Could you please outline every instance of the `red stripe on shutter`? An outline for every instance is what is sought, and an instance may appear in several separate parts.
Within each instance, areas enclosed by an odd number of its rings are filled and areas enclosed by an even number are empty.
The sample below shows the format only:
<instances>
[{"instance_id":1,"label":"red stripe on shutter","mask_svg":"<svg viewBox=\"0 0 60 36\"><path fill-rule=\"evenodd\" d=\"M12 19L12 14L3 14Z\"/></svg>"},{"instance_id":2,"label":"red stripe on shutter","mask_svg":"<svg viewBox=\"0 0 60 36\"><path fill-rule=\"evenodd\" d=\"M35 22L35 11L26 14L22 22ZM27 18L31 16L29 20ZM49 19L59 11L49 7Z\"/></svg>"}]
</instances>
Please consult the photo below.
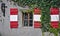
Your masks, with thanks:
<instances>
[{"instance_id":1,"label":"red stripe on shutter","mask_svg":"<svg viewBox=\"0 0 60 36\"><path fill-rule=\"evenodd\" d=\"M34 8L34 14L40 14L41 10L38 8Z\"/></svg>"},{"instance_id":2,"label":"red stripe on shutter","mask_svg":"<svg viewBox=\"0 0 60 36\"><path fill-rule=\"evenodd\" d=\"M41 23L38 21L34 21L34 28L40 28L41 27Z\"/></svg>"},{"instance_id":3,"label":"red stripe on shutter","mask_svg":"<svg viewBox=\"0 0 60 36\"><path fill-rule=\"evenodd\" d=\"M52 14L50 15L59 14L59 8L50 8L50 12Z\"/></svg>"},{"instance_id":4,"label":"red stripe on shutter","mask_svg":"<svg viewBox=\"0 0 60 36\"><path fill-rule=\"evenodd\" d=\"M10 28L18 28L18 21L10 21Z\"/></svg>"},{"instance_id":5,"label":"red stripe on shutter","mask_svg":"<svg viewBox=\"0 0 60 36\"><path fill-rule=\"evenodd\" d=\"M10 8L10 15L18 15L18 9L16 8Z\"/></svg>"},{"instance_id":6,"label":"red stripe on shutter","mask_svg":"<svg viewBox=\"0 0 60 36\"><path fill-rule=\"evenodd\" d=\"M52 22L51 23L51 27L54 28L58 28L59 26L58 27L59 23L58 21L54 21Z\"/></svg>"}]
</instances>

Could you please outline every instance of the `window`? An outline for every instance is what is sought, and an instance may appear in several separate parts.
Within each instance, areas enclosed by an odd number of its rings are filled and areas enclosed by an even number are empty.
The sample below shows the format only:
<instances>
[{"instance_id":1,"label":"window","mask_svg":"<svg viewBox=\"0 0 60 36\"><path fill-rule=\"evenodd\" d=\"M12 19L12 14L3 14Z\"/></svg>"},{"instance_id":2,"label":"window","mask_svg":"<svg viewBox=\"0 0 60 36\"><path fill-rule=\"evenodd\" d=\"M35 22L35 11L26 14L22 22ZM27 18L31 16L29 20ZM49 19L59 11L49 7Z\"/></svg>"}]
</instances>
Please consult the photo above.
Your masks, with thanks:
<instances>
[{"instance_id":1,"label":"window","mask_svg":"<svg viewBox=\"0 0 60 36\"><path fill-rule=\"evenodd\" d=\"M31 12L29 13L23 13L22 19L23 17L22 21L23 19L23 26L33 26L33 13Z\"/></svg>"}]
</instances>

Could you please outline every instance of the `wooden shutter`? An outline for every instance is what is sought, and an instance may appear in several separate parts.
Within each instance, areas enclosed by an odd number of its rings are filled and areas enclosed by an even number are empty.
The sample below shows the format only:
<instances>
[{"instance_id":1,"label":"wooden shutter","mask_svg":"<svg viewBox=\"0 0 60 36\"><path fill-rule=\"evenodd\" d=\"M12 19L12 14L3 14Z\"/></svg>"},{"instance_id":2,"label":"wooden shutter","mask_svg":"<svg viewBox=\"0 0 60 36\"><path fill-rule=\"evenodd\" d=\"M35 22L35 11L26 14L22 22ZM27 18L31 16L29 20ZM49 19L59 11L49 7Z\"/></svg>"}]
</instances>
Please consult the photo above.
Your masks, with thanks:
<instances>
[{"instance_id":1,"label":"wooden shutter","mask_svg":"<svg viewBox=\"0 0 60 36\"><path fill-rule=\"evenodd\" d=\"M58 28L59 20L59 8L50 8L51 18L51 27L54 28Z\"/></svg>"},{"instance_id":2,"label":"wooden shutter","mask_svg":"<svg viewBox=\"0 0 60 36\"><path fill-rule=\"evenodd\" d=\"M40 9L39 8L35 8L34 11L34 28L40 28L41 27L40 18L41 17L40 13Z\"/></svg>"},{"instance_id":3,"label":"wooden shutter","mask_svg":"<svg viewBox=\"0 0 60 36\"><path fill-rule=\"evenodd\" d=\"M16 8L10 8L10 28L18 28L18 9Z\"/></svg>"}]
</instances>

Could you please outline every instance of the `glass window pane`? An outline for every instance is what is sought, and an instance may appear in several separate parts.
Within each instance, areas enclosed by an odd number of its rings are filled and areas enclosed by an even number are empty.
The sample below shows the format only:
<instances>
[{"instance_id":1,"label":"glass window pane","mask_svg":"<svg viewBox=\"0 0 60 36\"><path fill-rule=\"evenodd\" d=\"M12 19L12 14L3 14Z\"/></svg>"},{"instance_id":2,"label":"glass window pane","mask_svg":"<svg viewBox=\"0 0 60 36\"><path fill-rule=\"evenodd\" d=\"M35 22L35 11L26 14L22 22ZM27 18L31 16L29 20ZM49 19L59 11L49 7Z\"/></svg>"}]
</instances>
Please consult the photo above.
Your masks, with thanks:
<instances>
[{"instance_id":1,"label":"glass window pane","mask_svg":"<svg viewBox=\"0 0 60 36\"><path fill-rule=\"evenodd\" d=\"M32 19L33 19L33 14L31 13L29 13L29 18Z\"/></svg>"},{"instance_id":2,"label":"glass window pane","mask_svg":"<svg viewBox=\"0 0 60 36\"><path fill-rule=\"evenodd\" d=\"M23 15L24 19L28 19L28 14L27 13L23 13Z\"/></svg>"},{"instance_id":3,"label":"glass window pane","mask_svg":"<svg viewBox=\"0 0 60 36\"><path fill-rule=\"evenodd\" d=\"M33 20L30 20L29 22L29 26L32 26L33 24Z\"/></svg>"},{"instance_id":4,"label":"glass window pane","mask_svg":"<svg viewBox=\"0 0 60 36\"><path fill-rule=\"evenodd\" d=\"M24 26L28 26L28 20L24 20Z\"/></svg>"},{"instance_id":5,"label":"glass window pane","mask_svg":"<svg viewBox=\"0 0 60 36\"><path fill-rule=\"evenodd\" d=\"M25 14L24 17L25 15L24 19L28 19L28 14L26 12Z\"/></svg>"}]
</instances>

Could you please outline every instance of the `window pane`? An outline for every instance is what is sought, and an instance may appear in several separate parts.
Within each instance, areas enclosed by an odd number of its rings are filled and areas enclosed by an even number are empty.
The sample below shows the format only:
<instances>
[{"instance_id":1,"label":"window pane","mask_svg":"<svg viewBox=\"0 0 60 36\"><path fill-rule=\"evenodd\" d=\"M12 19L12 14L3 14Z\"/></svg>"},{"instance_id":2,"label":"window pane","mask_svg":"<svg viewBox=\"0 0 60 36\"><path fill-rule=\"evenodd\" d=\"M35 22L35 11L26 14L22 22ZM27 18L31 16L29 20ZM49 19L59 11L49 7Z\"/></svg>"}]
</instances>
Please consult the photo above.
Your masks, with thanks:
<instances>
[{"instance_id":1,"label":"window pane","mask_svg":"<svg viewBox=\"0 0 60 36\"><path fill-rule=\"evenodd\" d=\"M28 20L24 20L24 26L28 26Z\"/></svg>"},{"instance_id":2,"label":"window pane","mask_svg":"<svg viewBox=\"0 0 60 36\"><path fill-rule=\"evenodd\" d=\"M24 19L28 19L28 14L26 12L25 15Z\"/></svg>"},{"instance_id":3,"label":"window pane","mask_svg":"<svg viewBox=\"0 0 60 36\"><path fill-rule=\"evenodd\" d=\"M28 14L27 13L23 13L23 15L24 19L28 19Z\"/></svg>"},{"instance_id":4,"label":"window pane","mask_svg":"<svg viewBox=\"0 0 60 36\"><path fill-rule=\"evenodd\" d=\"M32 26L33 24L33 20L29 20L29 26Z\"/></svg>"},{"instance_id":5,"label":"window pane","mask_svg":"<svg viewBox=\"0 0 60 36\"><path fill-rule=\"evenodd\" d=\"M33 19L33 14L31 13L29 13L29 18L32 19Z\"/></svg>"}]
</instances>

